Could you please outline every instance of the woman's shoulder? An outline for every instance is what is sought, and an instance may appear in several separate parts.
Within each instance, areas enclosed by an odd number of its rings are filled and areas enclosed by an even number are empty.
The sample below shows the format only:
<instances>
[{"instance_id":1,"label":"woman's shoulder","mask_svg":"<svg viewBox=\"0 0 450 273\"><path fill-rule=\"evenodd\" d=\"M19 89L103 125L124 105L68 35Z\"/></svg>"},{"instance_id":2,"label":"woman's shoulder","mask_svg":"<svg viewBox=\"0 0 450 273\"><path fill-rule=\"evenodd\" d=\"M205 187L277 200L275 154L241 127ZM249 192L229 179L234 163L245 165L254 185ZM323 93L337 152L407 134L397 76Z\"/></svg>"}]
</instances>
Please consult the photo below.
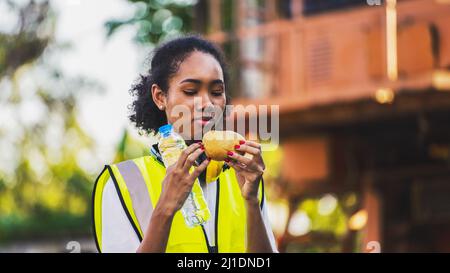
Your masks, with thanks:
<instances>
[{"instance_id":1,"label":"woman's shoulder","mask_svg":"<svg viewBox=\"0 0 450 273\"><path fill-rule=\"evenodd\" d=\"M142 161L145 160L151 156L148 155L143 156L137 157L125 159L117 159L115 160L111 163L104 165L107 166L115 166L119 165L128 164L134 162Z\"/></svg>"},{"instance_id":2,"label":"woman's shoulder","mask_svg":"<svg viewBox=\"0 0 450 273\"><path fill-rule=\"evenodd\" d=\"M100 172L100 174L104 172L107 170L111 171L111 169L128 167L131 166L135 165L142 166L151 166L158 162L159 166L163 164L157 160L154 156L148 155L143 156L134 158L119 160L115 160L114 162L107 164L104 165L104 169Z\"/></svg>"},{"instance_id":3,"label":"woman's shoulder","mask_svg":"<svg viewBox=\"0 0 450 273\"><path fill-rule=\"evenodd\" d=\"M150 173L165 173L165 168L162 162L150 155L146 155L139 157L120 161L116 161L115 163L104 165L103 169L98 176L96 184L100 184L105 185L106 183L105 179L113 179L119 177L123 178L124 181L132 182L136 180L135 178L148 175Z\"/></svg>"}]
</instances>

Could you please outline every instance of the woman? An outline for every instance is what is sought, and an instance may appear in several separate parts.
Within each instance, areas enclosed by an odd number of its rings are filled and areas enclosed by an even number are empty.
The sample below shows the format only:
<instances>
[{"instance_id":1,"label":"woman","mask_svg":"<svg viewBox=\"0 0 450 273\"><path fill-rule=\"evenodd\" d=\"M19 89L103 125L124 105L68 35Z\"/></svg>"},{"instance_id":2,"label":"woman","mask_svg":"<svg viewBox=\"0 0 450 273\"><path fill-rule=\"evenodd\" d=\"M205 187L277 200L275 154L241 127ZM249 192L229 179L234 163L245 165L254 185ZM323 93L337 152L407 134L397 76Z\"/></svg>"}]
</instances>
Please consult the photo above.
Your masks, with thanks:
<instances>
[{"instance_id":1,"label":"woman","mask_svg":"<svg viewBox=\"0 0 450 273\"><path fill-rule=\"evenodd\" d=\"M273 234L268 221L262 177L265 168L259 144L251 141L243 141L235 147L236 151L229 151L229 158L212 181L205 182L205 175L212 164L210 159L205 157L203 145L194 141L201 138L193 128L202 127L213 121L209 110L216 108L224 110L227 102L226 92L227 72L222 52L215 45L197 36L187 36L170 41L160 46L154 51L150 70L130 91L135 97L130 118L138 128L148 133L156 133L160 126L181 121L190 126L178 130L188 145L176 163L166 169L161 162L161 156L155 144L152 148L150 156L106 166L96 182L94 193L94 227L97 246L100 252L276 252ZM211 219L201 226L192 228L187 228L179 211L198 178L211 213ZM172 115L176 106L182 106L188 109L191 115ZM242 153L252 155L244 157ZM193 173L188 171L194 167Z\"/></svg>"}]
</instances>

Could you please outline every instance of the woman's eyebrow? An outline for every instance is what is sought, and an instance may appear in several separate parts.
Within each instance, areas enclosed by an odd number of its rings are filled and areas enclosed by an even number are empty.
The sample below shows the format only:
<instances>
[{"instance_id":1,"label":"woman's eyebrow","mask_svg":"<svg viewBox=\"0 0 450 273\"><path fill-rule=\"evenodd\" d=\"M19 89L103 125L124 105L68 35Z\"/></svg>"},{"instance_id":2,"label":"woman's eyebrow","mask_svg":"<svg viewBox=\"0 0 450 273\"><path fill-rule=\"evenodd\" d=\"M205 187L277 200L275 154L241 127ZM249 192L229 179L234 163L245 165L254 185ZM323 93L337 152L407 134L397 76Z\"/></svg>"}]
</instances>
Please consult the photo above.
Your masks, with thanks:
<instances>
[{"instance_id":1,"label":"woman's eyebrow","mask_svg":"<svg viewBox=\"0 0 450 273\"><path fill-rule=\"evenodd\" d=\"M187 82L191 83L200 84L202 83L202 81L197 79L191 79L190 78L182 80L179 84L181 84Z\"/></svg>"},{"instance_id":2,"label":"woman's eyebrow","mask_svg":"<svg viewBox=\"0 0 450 273\"><path fill-rule=\"evenodd\" d=\"M188 78L189 79L186 79L182 80L179 84L185 83L187 82L197 84L202 84L202 81L201 80ZM224 82L220 79L215 79L210 82L211 85L216 84L224 84Z\"/></svg>"}]
</instances>

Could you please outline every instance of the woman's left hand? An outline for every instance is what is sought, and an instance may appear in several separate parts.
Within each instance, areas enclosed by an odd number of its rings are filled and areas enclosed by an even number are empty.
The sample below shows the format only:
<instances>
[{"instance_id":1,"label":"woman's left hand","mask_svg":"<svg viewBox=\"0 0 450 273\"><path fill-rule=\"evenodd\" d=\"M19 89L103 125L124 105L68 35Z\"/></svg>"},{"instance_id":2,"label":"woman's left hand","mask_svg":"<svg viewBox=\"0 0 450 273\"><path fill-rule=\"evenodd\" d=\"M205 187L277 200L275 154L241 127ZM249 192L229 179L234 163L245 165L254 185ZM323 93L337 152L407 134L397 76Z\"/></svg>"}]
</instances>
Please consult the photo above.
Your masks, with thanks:
<instances>
[{"instance_id":1,"label":"woman's left hand","mask_svg":"<svg viewBox=\"0 0 450 273\"><path fill-rule=\"evenodd\" d=\"M233 167L235 171L237 180L239 184L243 198L248 201L253 201L258 202L258 194L259 184L265 169L265 164L264 164L261 152L261 145L255 142L249 141L242 142L234 147L236 152L228 152L228 158L232 160L225 160L229 166ZM237 151L249 154L246 156L238 154Z\"/></svg>"}]
</instances>

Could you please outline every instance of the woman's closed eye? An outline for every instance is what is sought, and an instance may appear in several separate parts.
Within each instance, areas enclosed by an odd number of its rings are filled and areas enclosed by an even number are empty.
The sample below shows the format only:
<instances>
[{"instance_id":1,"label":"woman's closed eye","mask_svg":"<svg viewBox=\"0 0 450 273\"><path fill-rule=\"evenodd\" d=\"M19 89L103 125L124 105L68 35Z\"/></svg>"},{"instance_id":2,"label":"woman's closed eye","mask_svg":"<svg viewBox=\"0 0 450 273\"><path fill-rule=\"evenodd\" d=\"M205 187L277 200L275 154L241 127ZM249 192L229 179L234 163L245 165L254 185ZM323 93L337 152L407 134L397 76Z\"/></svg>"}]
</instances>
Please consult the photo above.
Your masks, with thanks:
<instances>
[{"instance_id":1,"label":"woman's closed eye","mask_svg":"<svg viewBox=\"0 0 450 273\"><path fill-rule=\"evenodd\" d=\"M182 91L187 95L190 96L197 94L197 90L193 89L186 89Z\"/></svg>"},{"instance_id":2,"label":"woman's closed eye","mask_svg":"<svg viewBox=\"0 0 450 273\"><path fill-rule=\"evenodd\" d=\"M212 90L212 92L211 92L213 96L222 96L224 91L221 89L217 89L219 90Z\"/></svg>"}]
</instances>

